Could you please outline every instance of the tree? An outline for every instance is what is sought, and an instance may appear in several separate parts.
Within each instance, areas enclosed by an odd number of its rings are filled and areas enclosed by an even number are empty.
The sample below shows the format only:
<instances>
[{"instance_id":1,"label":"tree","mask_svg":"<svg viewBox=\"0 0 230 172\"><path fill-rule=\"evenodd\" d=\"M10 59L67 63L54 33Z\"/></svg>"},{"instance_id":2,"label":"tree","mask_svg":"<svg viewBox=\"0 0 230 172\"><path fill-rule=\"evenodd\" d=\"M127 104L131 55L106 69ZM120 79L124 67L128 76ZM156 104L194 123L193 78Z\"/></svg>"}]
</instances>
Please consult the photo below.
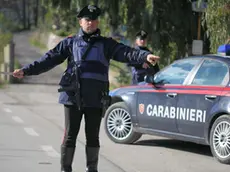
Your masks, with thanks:
<instances>
[{"instance_id":1,"label":"tree","mask_svg":"<svg viewBox=\"0 0 230 172\"><path fill-rule=\"evenodd\" d=\"M138 2L136 0L132 0L132 2L129 0L126 1L127 9L127 14L128 36L134 38L134 35L137 30L142 29L146 30L149 34L149 38L152 49L160 53L162 58L161 63L168 64L176 58L180 58L185 56L188 52L188 45L191 44L196 30L196 24L194 19L195 17L192 11L191 6L191 2L188 0L149 0ZM138 4L138 9L134 7Z\"/></svg>"},{"instance_id":2,"label":"tree","mask_svg":"<svg viewBox=\"0 0 230 172\"><path fill-rule=\"evenodd\" d=\"M203 24L207 24L207 33L208 37L210 40L211 51L212 53L216 53L218 46L225 43L230 37L230 0L212 0L208 1L208 4L206 12L204 14L204 19Z\"/></svg>"},{"instance_id":3,"label":"tree","mask_svg":"<svg viewBox=\"0 0 230 172\"><path fill-rule=\"evenodd\" d=\"M51 29L54 25L56 29L63 37L73 31L75 32L78 26L76 23L77 22L76 13L83 7L88 4L96 4L101 8L102 12L100 19L100 25L103 35L109 36L117 32L121 31L121 28L126 28L125 32L123 33L127 40L133 41L135 37L136 32L142 29L146 30L149 34L149 43L154 53L159 52L162 57L161 63L167 64L176 58L184 57L188 52L188 45L191 44L197 29L197 23L195 19L196 17L191 9L191 4L190 0L124 0L51 0L36 0L39 1L40 6L44 6L46 10L46 26Z\"/></svg>"}]
</instances>

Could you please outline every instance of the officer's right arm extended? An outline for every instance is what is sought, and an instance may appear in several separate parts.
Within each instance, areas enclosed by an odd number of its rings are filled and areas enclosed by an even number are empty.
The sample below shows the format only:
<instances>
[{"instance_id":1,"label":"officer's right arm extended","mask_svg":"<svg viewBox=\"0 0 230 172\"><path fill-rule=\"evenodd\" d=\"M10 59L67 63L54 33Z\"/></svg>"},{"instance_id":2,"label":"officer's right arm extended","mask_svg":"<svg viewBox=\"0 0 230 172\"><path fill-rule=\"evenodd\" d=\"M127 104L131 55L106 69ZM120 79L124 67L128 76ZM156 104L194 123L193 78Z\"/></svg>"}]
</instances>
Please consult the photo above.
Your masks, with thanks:
<instances>
[{"instance_id":1,"label":"officer's right arm extended","mask_svg":"<svg viewBox=\"0 0 230 172\"><path fill-rule=\"evenodd\" d=\"M14 71L13 76L15 77L22 78L23 76L34 75L38 75L42 73L46 72L65 61L66 58L70 55L69 48L71 46L72 38L66 38L54 47L54 48L50 50L43 56L39 59L29 64L24 66L22 69L18 69Z\"/></svg>"}]
</instances>

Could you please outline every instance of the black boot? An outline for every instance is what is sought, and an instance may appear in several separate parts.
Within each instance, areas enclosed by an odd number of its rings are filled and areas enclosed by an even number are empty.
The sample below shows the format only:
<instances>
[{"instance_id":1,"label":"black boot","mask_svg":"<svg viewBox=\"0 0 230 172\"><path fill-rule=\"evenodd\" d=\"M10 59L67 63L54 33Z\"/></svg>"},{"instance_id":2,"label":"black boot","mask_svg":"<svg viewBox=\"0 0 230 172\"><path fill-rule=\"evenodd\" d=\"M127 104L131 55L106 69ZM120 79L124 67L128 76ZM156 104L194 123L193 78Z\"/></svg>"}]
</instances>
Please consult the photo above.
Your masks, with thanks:
<instances>
[{"instance_id":1,"label":"black boot","mask_svg":"<svg viewBox=\"0 0 230 172\"><path fill-rule=\"evenodd\" d=\"M75 148L69 147L67 147L61 146L61 172L72 172L72 163L74 156Z\"/></svg>"},{"instance_id":2,"label":"black boot","mask_svg":"<svg viewBox=\"0 0 230 172\"><path fill-rule=\"evenodd\" d=\"M86 147L86 166L87 164L86 172L98 172L98 161L99 151L99 147Z\"/></svg>"}]
</instances>

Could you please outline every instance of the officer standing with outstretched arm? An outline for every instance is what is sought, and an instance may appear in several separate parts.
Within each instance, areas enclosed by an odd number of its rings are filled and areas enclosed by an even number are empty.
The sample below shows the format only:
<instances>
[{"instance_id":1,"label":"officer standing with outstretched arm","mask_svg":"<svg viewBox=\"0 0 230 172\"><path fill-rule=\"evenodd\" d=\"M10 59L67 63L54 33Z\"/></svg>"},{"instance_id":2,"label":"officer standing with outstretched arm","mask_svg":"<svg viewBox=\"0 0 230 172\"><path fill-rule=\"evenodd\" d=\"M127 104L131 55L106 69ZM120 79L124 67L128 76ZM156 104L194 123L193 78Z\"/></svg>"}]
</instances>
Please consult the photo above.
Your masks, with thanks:
<instances>
[{"instance_id":1,"label":"officer standing with outstretched arm","mask_svg":"<svg viewBox=\"0 0 230 172\"><path fill-rule=\"evenodd\" d=\"M56 47L50 50L38 60L34 61L34 62L14 71L13 76L21 79L23 76L36 75L46 72L65 61L67 59L68 61L67 68L63 75L60 82L60 86L67 87L77 83L81 87L72 87L81 89L76 94L72 91L65 91L60 93L59 102L64 105L65 119L65 127L64 138L61 147L61 172L72 172L72 163L74 156L76 142L82 118L84 113L85 124L86 144L85 150L86 154L86 172L98 172L98 158L100 145L99 140L99 133L102 116L103 103L102 102L105 94L108 93L109 87L108 75L109 67L109 61L112 59L117 61L126 63L131 61L156 63L159 57L153 55L148 52L137 50L117 42L113 39L100 36L100 31L98 28L98 17L102 11L97 6L89 5L85 7L78 13L79 23L81 27L79 31L75 36L66 38L59 43ZM80 102L76 102L76 95L80 96ZM76 78L76 75L75 69L79 70ZM80 108L76 105L80 103Z\"/></svg>"},{"instance_id":2,"label":"officer standing with outstretched arm","mask_svg":"<svg viewBox=\"0 0 230 172\"><path fill-rule=\"evenodd\" d=\"M144 81L144 77L147 75L153 75L159 71L160 69L158 64L156 63L154 66L145 62L143 63L133 62L131 62L127 64L127 66L131 66L132 74L132 84L137 84ZM140 30L140 31L136 33L135 46L136 49L147 51L151 51L147 48L147 42L148 34L146 31L142 30Z\"/></svg>"}]
</instances>

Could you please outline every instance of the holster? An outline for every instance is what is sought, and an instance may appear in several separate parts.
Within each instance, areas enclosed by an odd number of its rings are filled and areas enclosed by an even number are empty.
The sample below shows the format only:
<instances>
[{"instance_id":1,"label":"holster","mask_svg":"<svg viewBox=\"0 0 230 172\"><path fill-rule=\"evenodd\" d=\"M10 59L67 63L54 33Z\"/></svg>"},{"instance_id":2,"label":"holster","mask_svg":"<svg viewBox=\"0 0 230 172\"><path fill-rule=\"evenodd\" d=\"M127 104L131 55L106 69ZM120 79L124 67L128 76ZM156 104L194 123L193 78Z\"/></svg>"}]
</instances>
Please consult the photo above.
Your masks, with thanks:
<instances>
[{"instance_id":1,"label":"holster","mask_svg":"<svg viewBox=\"0 0 230 172\"><path fill-rule=\"evenodd\" d=\"M75 94L80 94L80 92L78 88L77 87L77 83L78 81L76 79L76 73L74 72L70 73L66 71L63 74L59 83L60 87L58 90L58 92L64 92L68 95L69 99L69 101L70 101L74 104L78 103L77 102L77 97L76 99L77 95Z\"/></svg>"},{"instance_id":2,"label":"holster","mask_svg":"<svg viewBox=\"0 0 230 172\"><path fill-rule=\"evenodd\" d=\"M105 89L106 90L102 91L102 97L101 101L102 105L102 117L104 117L106 111L111 104L111 100L112 100L111 96L109 94L109 83L108 83L106 84L105 85Z\"/></svg>"},{"instance_id":3,"label":"holster","mask_svg":"<svg viewBox=\"0 0 230 172\"><path fill-rule=\"evenodd\" d=\"M73 84L74 84L73 82L75 77L73 73L68 73L66 70L63 74L59 83L60 87L58 90L58 92L66 92L68 96L72 96L74 93L73 94L74 90L74 86Z\"/></svg>"}]
</instances>

